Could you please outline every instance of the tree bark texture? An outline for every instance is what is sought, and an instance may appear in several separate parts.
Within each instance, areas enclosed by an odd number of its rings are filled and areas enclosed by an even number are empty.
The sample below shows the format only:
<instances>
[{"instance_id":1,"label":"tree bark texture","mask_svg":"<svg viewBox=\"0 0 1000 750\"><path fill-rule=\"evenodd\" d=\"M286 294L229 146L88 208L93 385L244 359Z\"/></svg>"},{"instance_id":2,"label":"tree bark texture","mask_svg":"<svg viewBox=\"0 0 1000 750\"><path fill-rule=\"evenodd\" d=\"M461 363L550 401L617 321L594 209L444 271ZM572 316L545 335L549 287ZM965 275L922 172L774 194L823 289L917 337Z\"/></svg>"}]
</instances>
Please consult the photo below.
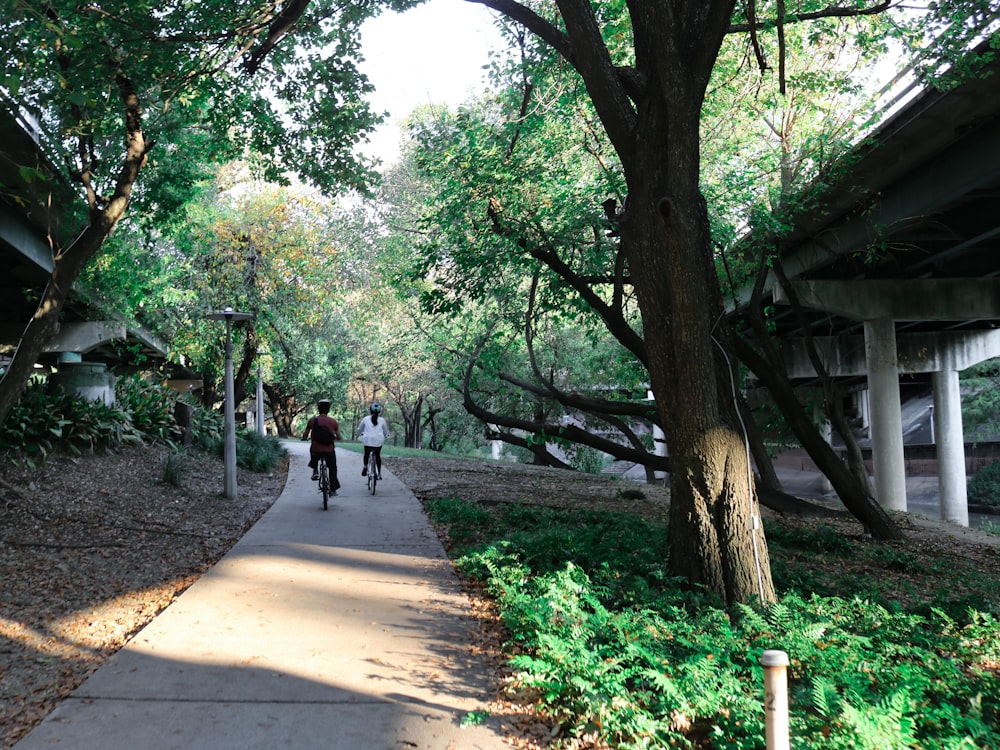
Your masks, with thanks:
<instances>
[{"instance_id":1,"label":"tree bark texture","mask_svg":"<svg viewBox=\"0 0 1000 750\"><path fill-rule=\"evenodd\" d=\"M733 427L736 406L719 387L713 325L721 314L718 283L711 260L706 208L693 179L685 191L682 185L667 186L660 197L630 190L630 207L623 223L623 237L628 242L630 266L642 312L651 381L668 446L671 470L670 572L711 589L729 601L774 600L774 589L744 439Z\"/></svg>"},{"instance_id":2,"label":"tree bark texture","mask_svg":"<svg viewBox=\"0 0 1000 750\"><path fill-rule=\"evenodd\" d=\"M709 230L707 206L700 192L700 114L705 91L734 7L734 0L649 0L630 4L639 87L629 85L613 68L597 29L591 6L581 0L557 0L572 43L572 63L582 75L603 124L621 160L629 193L621 221L621 238L642 316L650 379L670 456L671 474L670 570L724 597L727 602L774 601L775 595L743 436L735 430L737 409L718 364L721 337L714 336L723 308Z\"/></svg>"},{"instance_id":3,"label":"tree bark texture","mask_svg":"<svg viewBox=\"0 0 1000 750\"><path fill-rule=\"evenodd\" d=\"M282 438L295 438L296 436L293 431L293 426L295 415L295 397L287 395L265 382L264 390L267 395L267 400L275 423L278 436Z\"/></svg>"},{"instance_id":4,"label":"tree bark texture","mask_svg":"<svg viewBox=\"0 0 1000 750\"><path fill-rule=\"evenodd\" d=\"M649 95L639 104L633 160L624 163L630 193L620 228L642 315L650 378L670 454L671 476L670 571L723 596L727 602L775 599L774 591L744 435L737 432L737 407L730 388L722 387L729 375L719 357L724 341L717 324L722 318L723 308L710 238L707 207L699 189L699 120L703 89L680 64L675 70L665 69L659 86L649 86ZM662 44L679 52L684 40L671 39Z\"/></svg>"}]
</instances>

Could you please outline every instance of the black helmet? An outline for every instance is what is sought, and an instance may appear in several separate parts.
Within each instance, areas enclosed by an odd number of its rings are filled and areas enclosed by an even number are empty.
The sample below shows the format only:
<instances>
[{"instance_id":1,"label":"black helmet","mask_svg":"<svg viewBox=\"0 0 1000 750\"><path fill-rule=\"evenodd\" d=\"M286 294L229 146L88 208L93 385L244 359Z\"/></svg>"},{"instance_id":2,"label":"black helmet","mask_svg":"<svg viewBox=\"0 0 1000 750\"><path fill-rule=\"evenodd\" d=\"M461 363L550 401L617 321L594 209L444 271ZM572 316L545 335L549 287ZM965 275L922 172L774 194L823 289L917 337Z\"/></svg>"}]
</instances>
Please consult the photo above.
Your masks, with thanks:
<instances>
[{"instance_id":1,"label":"black helmet","mask_svg":"<svg viewBox=\"0 0 1000 750\"><path fill-rule=\"evenodd\" d=\"M381 412L382 408L380 404L375 402L370 405L370 413L377 414Z\"/></svg>"}]
</instances>

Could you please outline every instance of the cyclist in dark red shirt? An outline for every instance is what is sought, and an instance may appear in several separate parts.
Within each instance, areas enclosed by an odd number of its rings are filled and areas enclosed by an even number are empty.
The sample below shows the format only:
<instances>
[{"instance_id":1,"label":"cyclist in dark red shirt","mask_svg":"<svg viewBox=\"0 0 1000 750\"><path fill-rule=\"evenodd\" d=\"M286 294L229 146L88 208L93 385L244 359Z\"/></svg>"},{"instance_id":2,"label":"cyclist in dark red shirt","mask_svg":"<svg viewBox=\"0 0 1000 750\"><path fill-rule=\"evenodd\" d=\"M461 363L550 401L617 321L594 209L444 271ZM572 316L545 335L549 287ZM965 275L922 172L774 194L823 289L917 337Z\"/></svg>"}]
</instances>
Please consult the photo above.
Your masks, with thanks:
<instances>
[{"instance_id":1,"label":"cyclist in dark red shirt","mask_svg":"<svg viewBox=\"0 0 1000 750\"><path fill-rule=\"evenodd\" d=\"M312 480L318 480L318 458L326 458L330 474L332 492L336 492L340 485L337 475L337 470L335 448L335 440L342 440L338 421L329 415L331 403L329 399L320 399L317 405L319 414L309 419L301 440L311 439L309 468L312 469Z\"/></svg>"}]
</instances>

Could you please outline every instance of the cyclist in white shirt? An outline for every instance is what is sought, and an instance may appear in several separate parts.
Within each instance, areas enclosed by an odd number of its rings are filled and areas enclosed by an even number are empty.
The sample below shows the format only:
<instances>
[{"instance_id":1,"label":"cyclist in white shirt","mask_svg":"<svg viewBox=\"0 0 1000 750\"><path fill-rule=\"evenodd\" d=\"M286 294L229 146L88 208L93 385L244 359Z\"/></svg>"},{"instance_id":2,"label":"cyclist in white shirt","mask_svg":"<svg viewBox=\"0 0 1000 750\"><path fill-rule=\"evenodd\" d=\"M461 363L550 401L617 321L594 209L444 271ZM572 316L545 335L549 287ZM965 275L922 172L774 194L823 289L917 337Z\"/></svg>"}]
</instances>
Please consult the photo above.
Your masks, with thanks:
<instances>
[{"instance_id":1,"label":"cyclist in white shirt","mask_svg":"<svg viewBox=\"0 0 1000 750\"><path fill-rule=\"evenodd\" d=\"M380 417L382 409L381 405L376 402L370 406L370 414L362 419L357 428L357 436L361 439L364 450L362 476L366 476L369 456L374 451L379 480L381 478L382 461L381 456L381 448L389 435L387 424L384 418Z\"/></svg>"}]
</instances>

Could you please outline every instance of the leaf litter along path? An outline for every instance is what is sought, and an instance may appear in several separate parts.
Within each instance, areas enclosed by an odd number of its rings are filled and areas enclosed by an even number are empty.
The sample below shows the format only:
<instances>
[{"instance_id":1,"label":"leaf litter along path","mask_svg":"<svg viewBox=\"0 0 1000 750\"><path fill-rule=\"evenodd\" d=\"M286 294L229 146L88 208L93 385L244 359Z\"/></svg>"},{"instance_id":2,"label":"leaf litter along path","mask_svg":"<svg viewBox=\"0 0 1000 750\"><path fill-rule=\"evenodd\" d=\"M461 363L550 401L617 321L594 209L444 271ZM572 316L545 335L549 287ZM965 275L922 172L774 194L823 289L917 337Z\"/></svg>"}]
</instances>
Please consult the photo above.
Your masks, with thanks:
<instances>
[{"instance_id":1,"label":"leaf litter along path","mask_svg":"<svg viewBox=\"0 0 1000 750\"><path fill-rule=\"evenodd\" d=\"M160 482L166 448L131 448L115 454L74 458L57 455L35 470L0 466L0 711L0 741L5 749L12 746L104 661L225 554L274 501L284 488L287 465L270 476L239 472L240 500L231 504L222 497L223 467L220 460L194 454L187 457L180 489ZM531 502L557 507L625 510L653 520L666 520L668 494L664 488L535 466L456 459L387 457L386 465L418 498L455 497L484 502ZM907 549L959 557L995 570L1000 564L1000 539L935 522L906 522ZM558 730L533 713L530 697L504 694L494 708L504 716L511 744L522 749L546 747ZM491 655L499 678L504 674L503 630L489 601L470 586L470 604L484 627L480 650ZM823 520L860 539L860 527L850 519ZM625 489L640 489L646 499L630 499Z\"/></svg>"},{"instance_id":2,"label":"leaf litter along path","mask_svg":"<svg viewBox=\"0 0 1000 750\"><path fill-rule=\"evenodd\" d=\"M220 558L272 504L285 486L286 462L272 475L238 472L239 500L228 503L220 491L224 484L222 460L196 453L183 457L181 487L160 482L168 451L166 447L131 447L114 454L75 457L56 455L35 469L0 466L0 700L0 742L7 749L47 715L67 695Z\"/></svg>"},{"instance_id":3,"label":"leaf litter along path","mask_svg":"<svg viewBox=\"0 0 1000 750\"><path fill-rule=\"evenodd\" d=\"M114 454L75 457L55 455L35 469L0 465L0 698L0 747L11 748L107 659L221 558L282 493L287 473L285 464L272 476L239 472L239 501L229 504L222 495L223 462L197 453L185 457L180 488L161 482L168 449L148 446L124 449ZM501 502L528 499L556 506L606 506L623 485L608 478L530 466L464 460L387 458L387 465L419 497L459 494L470 499ZM494 667L498 684L504 671L503 632L490 602L470 587L470 606L483 626L476 650ZM511 745L531 749L548 743L550 728L539 722L530 705L505 702L493 707L506 716ZM666 513L666 490L653 488L657 502L634 501L649 512Z\"/></svg>"}]
</instances>

